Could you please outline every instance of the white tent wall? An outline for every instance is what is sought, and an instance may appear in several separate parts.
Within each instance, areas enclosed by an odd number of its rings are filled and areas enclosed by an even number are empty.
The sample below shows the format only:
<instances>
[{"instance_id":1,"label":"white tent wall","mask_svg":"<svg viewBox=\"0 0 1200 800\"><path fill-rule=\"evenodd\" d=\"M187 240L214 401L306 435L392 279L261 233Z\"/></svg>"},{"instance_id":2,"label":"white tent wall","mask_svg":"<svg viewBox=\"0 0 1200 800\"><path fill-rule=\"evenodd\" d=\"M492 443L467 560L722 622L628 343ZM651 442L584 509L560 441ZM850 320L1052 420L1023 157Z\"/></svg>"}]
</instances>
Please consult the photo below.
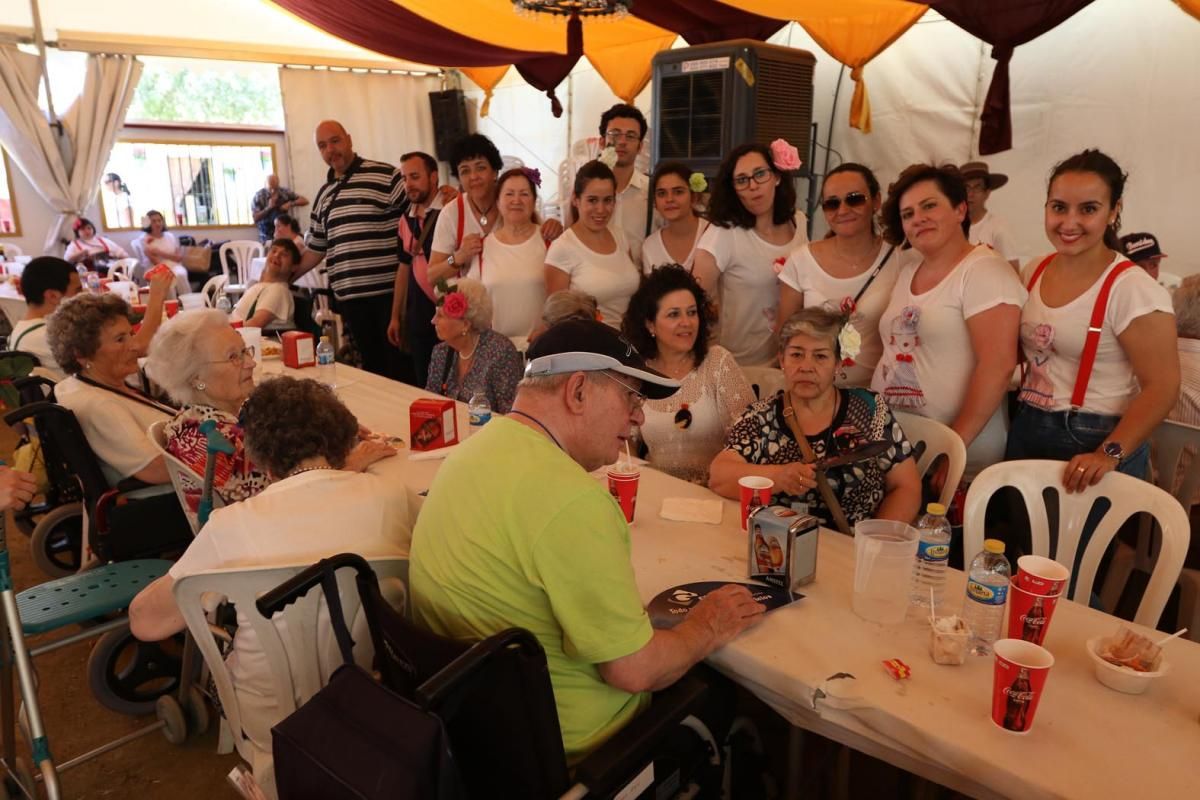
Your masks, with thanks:
<instances>
[{"instance_id":1,"label":"white tent wall","mask_svg":"<svg viewBox=\"0 0 1200 800\"><path fill-rule=\"evenodd\" d=\"M441 89L441 78L432 76L425 77L391 74L367 74L342 71L281 68L280 79L286 125L287 150L293 190L312 200L325 181L328 168L321 159L313 137L316 125L324 119L339 120L351 136L356 152L363 157L398 165L401 154L415 150L434 151L434 136L428 93Z\"/></svg>"},{"instance_id":2,"label":"white tent wall","mask_svg":"<svg viewBox=\"0 0 1200 800\"><path fill-rule=\"evenodd\" d=\"M1189 214L1200 169L1200 149L1195 144L1200 119L1200 24L1166 0L1098 0L1055 29L1016 50L1010 69L1013 106L1014 149L985 158L992 170L1009 174L1010 183L993 194L988 206L1008 220L1025 258L1049 251L1042 222L1047 176L1054 163L1086 147L1099 147L1113 156L1130 175L1122 214L1124 232L1148 230L1157 235L1169 257L1163 269L1183 275L1200 272L1200 230ZM846 69L833 122L832 148L845 160L861 161L874 169L885 187L905 165L918 161L963 162L978 158L978 113L993 73L990 47L931 11L865 68L874 132L867 134L848 128L848 112L853 86ZM556 169L568 150L567 120L551 118L545 96L523 83L514 70L495 89L488 118L476 119L476 129L492 137L503 153L515 155L546 172L545 163ZM841 69L800 27L792 24L770 40L816 53L814 113L822 146L827 140L834 91ZM594 134L601 112L617 100L585 60L572 73L570 136L575 140ZM637 97L636 105L650 116L650 90ZM484 95L468 81L463 86L477 105ZM824 170L824 152L818 147L815 169ZM568 104L568 83L558 87L565 108ZM824 234L823 220L817 214L815 235ZM555 185L544 181L544 194L548 200Z\"/></svg>"}]
</instances>

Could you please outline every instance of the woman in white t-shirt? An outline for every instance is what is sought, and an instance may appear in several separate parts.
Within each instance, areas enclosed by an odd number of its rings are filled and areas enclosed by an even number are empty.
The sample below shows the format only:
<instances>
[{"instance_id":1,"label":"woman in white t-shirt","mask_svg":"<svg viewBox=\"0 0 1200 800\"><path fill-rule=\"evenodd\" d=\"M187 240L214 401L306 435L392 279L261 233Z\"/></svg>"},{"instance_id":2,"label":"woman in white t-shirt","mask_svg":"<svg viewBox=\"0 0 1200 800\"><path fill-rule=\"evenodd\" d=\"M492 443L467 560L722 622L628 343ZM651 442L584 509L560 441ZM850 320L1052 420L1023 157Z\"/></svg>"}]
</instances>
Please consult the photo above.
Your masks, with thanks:
<instances>
[{"instance_id":1,"label":"woman in white t-shirt","mask_svg":"<svg viewBox=\"0 0 1200 800\"><path fill-rule=\"evenodd\" d=\"M1123 256L1117 236L1125 176L1113 160L1098 150L1086 150L1060 163L1052 172L1045 208L1045 231L1056 252L1034 260L1022 272L1030 294L1021 316L1020 336L1026 362L1019 398L1021 404L1008 439L1006 459L1053 459L1067 461L1062 480L1068 492L1083 490L1114 469L1139 477L1148 476L1148 436L1172 408L1179 391L1180 372L1172 304L1169 293ZM1089 327L1099 304L1104 312L1090 375L1084 365ZM1110 287L1106 304L1098 302L1106 286Z\"/></svg>"},{"instance_id":2,"label":"woman in white t-shirt","mask_svg":"<svg viewBox=\"0 0 1200 800\"><path fill-rule=\"evenodd\" d=\"M603 322L619 330L630 298L639 285L641 272L632 260L628 246L620 230L609 226L615 204L616 180L612 170L601 161L592 161L583 165L576 173L572 202L575 221L549 248L546 255L545 278L547 295L570 287L596 297Z\"/></svg>"},{"instance_id":3,"label":"woman in white t-shirt","mask_svg":"<svg viewBox=\"0 0 1200 800\"><path fill-rule=\"evenodd\" d=\"M547 246L541 235L536 209L537 187L532 177L534 171L516 167L503 173L497 182L498 201L500 219L492 234L484 239L482 249L467 275L483 284L492 300L493 314L492 329L511 339L524 340L530 333L539 317L546 297L545 269Z\"/></svg>"},{"instance_id":4,"label":"woman in white t-shirt","mask_svg":"<svg viewBox=\"0 0 1200 800\"><path fill-rule=\"evenodd\" d=\"M178 240L167 228L165 219L161 213L152 209L146 216L146 225L143 229L145 235L138 239L144 257L139 265L144 272L161 263L168 265L175 276L175 287L177 295L191 292L187 270L182 264L182 249Z\"/></svg>"},{"instance_id":5,"label":"woman in white t-shirt","mask_svg":"<svg viewBox=\"0 0 1200 800\"><path fill-rule=\"evenodd\" d=\"M709 215L712 224L702 237L695 256L693 273L708 294L719 301L719 341L742 366L773 364L777 349L778 275L791 252L807 242L807 218L796 209L796 193L791 173L801 165L795 148L778 139L769 148L755 144L740 145L725 158L714 181Z\"/></svg>"},{"instance_id":6,"label":"woman in white t-shirt","mask_svg":"<svg viewBox=\"0 0 1200 800\"><path fill-rule=\"evenodd\" d=\"M1008 425L1003 402L1017 361L1017 328L1026 293L1008 262L988 247L971 245L966 237L966 189L955 170L918 164L905 170L893 185L882 211L887 237L893 243L907 242L921 256L901 268L889 303L878 323L884 351L873 377L871 389L882 394L891 406L938 420L954 429L967 447L967 480L1003 457ZM934 492L940 492L946 478L944 465L932 478Z\"/></svg>"},{"instance_id":7,"label":"woman in white t-shirt","mask_svg":"<svg viewBox=\"0 0 1200 800\"><path fill-rule=\"evenodd\" d=\"M682 162L666 162L659 164L651 178L650 189L656 211L667 223L649 235L642 245L641 259L643 270L647 275L657 267L677 263L691 272L697 245L710 224L696 213L695 208L698 194L707 188L707 183L702 173L694 172Z\"/></svg>"},{"instance_id":8,"label":"woman in white t-shirt","mask_svg":"<svg viewBox=\"0 0 1200 800\"><path fill-rule=\"evenodd\" d=\"M456 144L451 161L462 190L455 200L442 208L437 219L429 261L428 278L430 284L465 274L474 267L486 236L490 234L500 217L497 206L496 181L503 164L498 148L485 136L474 133Z\"/></svg>"},{"instance_id":9,"label":"woman in white t-shirt","mask_svg":"<svg viewBox=\"0 0 1200 800\"><path fill-rule=\"evenodd\" d=\"M842 387L869 387L883 348L879 332L879 320L890 299L902 256L897 246L886 244L874 224L882 203L879 182L872 171L861 164L846 162L828 172L823 183L821 204L831 235L798 248L787 260L780 275L779 320L786 320L803 307L823 306L847 316L862 342L857 357L844 359L837 369L835 384Z\"/></svg>"}]
</instances>

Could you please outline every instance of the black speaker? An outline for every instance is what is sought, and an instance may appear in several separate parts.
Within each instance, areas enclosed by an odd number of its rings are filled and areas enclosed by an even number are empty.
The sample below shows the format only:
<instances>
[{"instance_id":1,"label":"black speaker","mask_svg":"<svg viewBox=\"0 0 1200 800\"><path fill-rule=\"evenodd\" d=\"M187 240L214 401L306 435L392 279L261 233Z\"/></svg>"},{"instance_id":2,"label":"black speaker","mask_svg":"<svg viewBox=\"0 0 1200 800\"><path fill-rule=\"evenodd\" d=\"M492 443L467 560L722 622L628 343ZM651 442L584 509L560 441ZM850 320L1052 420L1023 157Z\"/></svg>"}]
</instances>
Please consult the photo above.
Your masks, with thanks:
<instances>
[{"instance_id":1,"label":"black speaker","mask_svg":"<svg viewBox=\"0 0 1200 800\"><path fill-rule=\"evenodd\" d=\"M784 138L798 149L803 160L808 158L811 136L815 56L807 51L742 39L659 52L653 59L652 157L655 164L665 160L678 160L711 177L726 154L738 145L749 142L767 145L776 138ZM805 162L800 175L811 175L811 165Z\"/></svg>"},{"instance_id":2,"label":"black speaker","mask_svg":"<svg viewBox=\"0 0 1200 800\"><path fill-rule=\"evenodd\" d=\"M461 90L447 90L429 93L429 98L435 137L436 158L442 161L449 161L454 145L469 134L468 122L464 95Z\"/></svg>"}]
</instances>

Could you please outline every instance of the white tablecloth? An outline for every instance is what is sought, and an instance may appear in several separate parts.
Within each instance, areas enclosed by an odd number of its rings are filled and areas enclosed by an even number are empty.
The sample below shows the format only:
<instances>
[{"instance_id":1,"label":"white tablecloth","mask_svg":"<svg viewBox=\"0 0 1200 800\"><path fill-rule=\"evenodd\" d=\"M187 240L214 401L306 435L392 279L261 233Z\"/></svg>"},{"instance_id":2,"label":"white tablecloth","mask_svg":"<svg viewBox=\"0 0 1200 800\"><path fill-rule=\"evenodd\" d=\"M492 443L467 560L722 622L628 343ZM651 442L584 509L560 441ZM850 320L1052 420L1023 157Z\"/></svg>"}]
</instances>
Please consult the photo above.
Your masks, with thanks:
<instances>
[{"instance_id":1,"label":"white tablecloth","mask_svg":"<svg viewBox=\"0 0 1200 800\"><path fill-rule=\"evenodd\" d=\"M312 290L323 289L328 289L328 281L325 266L322 264L309 271L294 282L295 286ZM266 257L259 257L251 260L247 278L247 287L259 281L265 268Z\"/></svg>"},{"instance_id":2,"label":"white tablecloth","mask_svg":"<svg viewBox=\"0 0 1200 800\"><path fill-rule=\"evenodd\" d=\"M770 614L763 623L714 655L709 662L757 694L791 722L977 797L1050 798L1182 798L1198 796L1200 771L1200 644L1177 639L1164 649L1172 670L1141 696L1122 695L1097 683L1084 643L1089 637L1114 632L1119 620L1071 602L1060 602L1046 642L1056 659L1032 732L1023 736L1001 730L989 720L993 659L973 657L962 667L934 665L927 652L927 628L915 620L891 628L863 621L850 608L854 555L852 538L822 531L816 581L803 589L806 598ZM657 516L663 497L712 498L710 490L643 468L637 517L632 528L634 566L643 600L680 583L716 579L746 580L747 550L735 503L725 500L721 526L664 521ZM351 382L336 391L364 424L375 430L408 438L407 406L424 391L339 365L339 375ZM428 487L441 461L409 461L406 452L371 469L406 483L411 497ZM842 682L843 699L813 701L814 690L838 671L854 674L855 680ZM892 656L904 660L913 670L913 678L897 684L880 664ZM963 591L964 574L951 570L946 593L947 603L955 610ZM458 403L458 424L465 426L465 407ZM265 372L279 372L278 362L267 362ZM314 368L297 373L316 376Z\"/></svg>"}]
</instances>

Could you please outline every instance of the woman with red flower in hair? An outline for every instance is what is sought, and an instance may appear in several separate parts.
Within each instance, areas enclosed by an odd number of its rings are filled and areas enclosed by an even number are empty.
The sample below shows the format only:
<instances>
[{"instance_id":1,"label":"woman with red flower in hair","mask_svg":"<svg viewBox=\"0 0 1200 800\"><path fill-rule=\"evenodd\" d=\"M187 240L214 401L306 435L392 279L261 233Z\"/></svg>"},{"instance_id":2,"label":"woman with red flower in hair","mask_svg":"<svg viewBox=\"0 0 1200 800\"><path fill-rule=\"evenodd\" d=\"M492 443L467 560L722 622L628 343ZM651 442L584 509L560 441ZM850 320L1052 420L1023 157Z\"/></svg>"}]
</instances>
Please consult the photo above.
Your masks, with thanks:
<instances>
[{"instance_id":1,"label":"woman with red flower in hair","mask_svg":"<svg viewBox=\"0 0 1200 800\"><path fill-rule=\"evenodd\" d=\"M514 400L517 385L523 374L523 359L508 338L492 329L492 302L482 283L474 279L462 278L450 284L440 280L436 286L437 308L433 322L440 343L433 348L426 390L467 403L475 393L485 394L493 411L503 414L508 413Z\"/></svg>"}]
</instances>

